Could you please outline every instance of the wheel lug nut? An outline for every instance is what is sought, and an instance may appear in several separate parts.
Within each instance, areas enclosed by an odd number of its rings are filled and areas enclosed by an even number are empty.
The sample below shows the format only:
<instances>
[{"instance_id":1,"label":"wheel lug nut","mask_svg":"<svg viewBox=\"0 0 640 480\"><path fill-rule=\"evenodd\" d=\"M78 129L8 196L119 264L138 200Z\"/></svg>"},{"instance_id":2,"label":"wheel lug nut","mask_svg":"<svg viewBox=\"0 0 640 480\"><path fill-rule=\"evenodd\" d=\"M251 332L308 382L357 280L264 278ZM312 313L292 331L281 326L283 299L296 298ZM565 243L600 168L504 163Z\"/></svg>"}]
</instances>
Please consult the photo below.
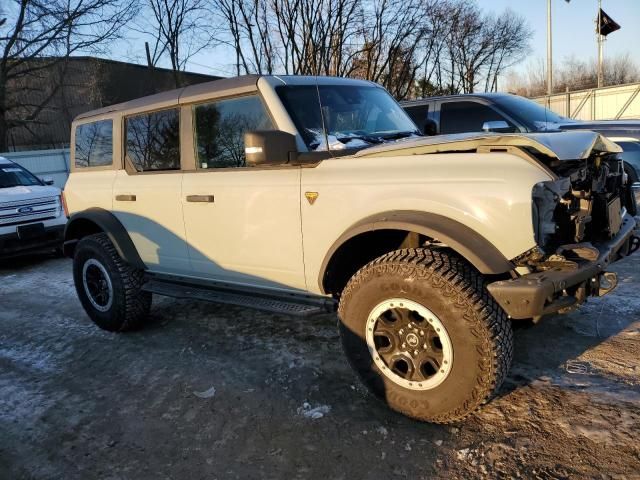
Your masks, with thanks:
<instances>
[{"instance_id":1,"label":"wheel lug nut","mask_svg":"<svg viewBox=\"0 0 640 480\"><path fill-rule=\"evenodd\" d=\"M406 343L402 343L402 348L406 348Z\"/></svg>"},{"instance_id":2,"label":"wheel lug nut","mask_svg":"<svg viewBox=\"0 0 640 480\"><path fill-rule=\"evenodd\" d=\"M420 333L421 336L424 336L424 331L421 330Z\"/></svg>"},{"instance_id":3,"label":"wheel lug nut","mask_svg":"<svg viewBox=\"0 0 640 480\"><path fill-rule=\"evenodd\" d=\"M425 349L429 348L427 346L427 344L426 342L423 346L424 350Z\"/></svg>"},{"instance_id":4,"label":"wheel lug nut","mask_svg":"<svg viewBox=\"0 0 640 480\"><path fill-rule=\"evenodd\" d=\"M419 353L418 350L414 350L414 355L417 355Z\"/></svg>"}]
</instances>

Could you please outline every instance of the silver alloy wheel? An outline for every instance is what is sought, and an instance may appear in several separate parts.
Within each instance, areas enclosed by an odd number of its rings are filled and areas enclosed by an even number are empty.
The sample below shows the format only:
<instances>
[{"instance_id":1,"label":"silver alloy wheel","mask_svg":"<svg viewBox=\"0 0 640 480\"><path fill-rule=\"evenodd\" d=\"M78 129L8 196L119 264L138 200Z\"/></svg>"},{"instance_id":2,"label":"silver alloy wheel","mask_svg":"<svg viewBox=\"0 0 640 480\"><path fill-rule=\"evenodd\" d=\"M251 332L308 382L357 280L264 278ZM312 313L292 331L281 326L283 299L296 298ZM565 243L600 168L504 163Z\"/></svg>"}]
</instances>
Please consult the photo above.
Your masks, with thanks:
<instances>
[{"instance_id":1,"label":"silver alloy wheel","mask_svg":"<svg viewBox=\"0 0 640 480\"><path fill-rule=\"evenodd\" d=\"M85 292L90 302L95 309L101 312L105 312L109 310L113 303L113 286L106 268L96 259L90 258L84 263L82 271L82 279Z\"/></svg>"},{"instance_id":2,"label":"silver alloy wheel","mask_svg":"<svg viewBox=\"0 0 640 480\"><path fill-rule=\"evenodd\" d=\"M368 317L366 327L366 340L369 351L375 363L384 376L400 386L413 390L427 390L435 388L447 378L453 365L453 350L450 338L443 324L434 313L424 306L411 300L400 298L393 298L383 301L374 307Z\"/></svg>"}]
</instances>

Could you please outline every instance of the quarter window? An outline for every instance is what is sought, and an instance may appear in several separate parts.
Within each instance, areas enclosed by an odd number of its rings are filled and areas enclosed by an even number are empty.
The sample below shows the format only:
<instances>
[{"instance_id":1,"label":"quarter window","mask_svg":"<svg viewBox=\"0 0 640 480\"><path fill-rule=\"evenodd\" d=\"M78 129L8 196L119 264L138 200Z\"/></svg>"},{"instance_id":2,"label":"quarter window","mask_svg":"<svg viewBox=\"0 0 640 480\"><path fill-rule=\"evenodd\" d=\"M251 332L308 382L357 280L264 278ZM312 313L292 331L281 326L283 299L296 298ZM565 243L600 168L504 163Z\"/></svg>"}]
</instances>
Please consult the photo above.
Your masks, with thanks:
<instances>
[{"instance_id":1,"label":"quarter window","mask_svg":"<svg viewBox=\"0 0 640 480\"><path fill-rule=\"evenodd\" d=\"M113 160L112 133L112 120L103 120L84 124L76 126L75 139L75 166L80 168L85 167L106 166L111 165Z\"/></svg>"},{"instance_id":2,"label":"quarter window","mask_svg":"<svg viewBox=\"0 0 640 480\"><path fill-rule=\"evenodd\" d=\"M193 106L195 127L195 144L198 168L206 169L211 168L243 167L246 165L244 147L244 133L248 131L273 129L273 124L259 96L254 95L226 100Z\"/></svg>"},{"instance_id":3,"label":"quarter window","mask_svg":"<svg viewBox=\"0 0 640 480\"><path fill-rule=\"evenodd\" d=\"M126 118L126 155L137 171L156 171L180 169L179 126L179 109L170 109L130 117Z\"/></svg>"}]
</instances>

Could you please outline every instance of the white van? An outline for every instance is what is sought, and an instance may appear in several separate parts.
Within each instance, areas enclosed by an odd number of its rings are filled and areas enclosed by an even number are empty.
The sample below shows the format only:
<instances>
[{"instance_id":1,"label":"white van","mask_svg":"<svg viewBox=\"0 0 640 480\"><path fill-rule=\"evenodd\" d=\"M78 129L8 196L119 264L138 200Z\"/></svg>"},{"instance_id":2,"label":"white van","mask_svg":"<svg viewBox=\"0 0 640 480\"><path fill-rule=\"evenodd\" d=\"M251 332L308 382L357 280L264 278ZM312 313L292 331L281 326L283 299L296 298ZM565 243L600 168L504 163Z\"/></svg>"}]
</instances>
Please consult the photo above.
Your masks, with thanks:
<instances>
[{"instance_id":1,"label":"white van","mask_svg":"<svg viewBox=\"0 0 640 480\"><path fill-rule=\"evenodd\" d=\"M3 157L0 157L0 258L41 250L61 248L65 225L67 220L60 189L51 185L52 181L42 180L21 166Z\"/></svg>"}]
</instances>

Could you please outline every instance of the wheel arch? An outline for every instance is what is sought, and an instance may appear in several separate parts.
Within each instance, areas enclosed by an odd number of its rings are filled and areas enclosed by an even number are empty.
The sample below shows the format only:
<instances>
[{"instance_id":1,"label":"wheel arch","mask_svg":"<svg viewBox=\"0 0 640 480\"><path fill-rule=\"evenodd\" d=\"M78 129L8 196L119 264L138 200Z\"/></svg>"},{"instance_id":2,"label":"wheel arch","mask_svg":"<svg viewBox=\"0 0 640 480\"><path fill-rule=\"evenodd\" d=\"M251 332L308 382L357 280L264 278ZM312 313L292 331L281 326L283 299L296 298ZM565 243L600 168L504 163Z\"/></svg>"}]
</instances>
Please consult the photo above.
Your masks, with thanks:
<instances>
[{"instance_id":1,"label":"wheel arch","mask_svg":"<svg viewBox=\"0 0 640 480\"><path fill-rule=\"evenodd\" d=\"M103 232L107 235L120 257L131 266L138 269L147 269L144 263L141 259L134 244L125 228L119 220L109 211L99 208L91 208L86 210L75 213L69 218L65 228L63 250L65 255L69 257L73 257L77 243L85 236Z\"/></svg>"},{"instance_id":2,"label":"wheel arch","mask_svg":"<svg viewBox=\"0 0 640 480\"><path fill-rule=\"evenodd\" d=\"M396 211L373 215L362 220L349 227L332 245L322 262L318 278L320 290L326 294L331 293L335 294L342 290L348 280L358 269L379 256L399 248L418 247L419 238L437 239L469 262L482 274L497 275L504 274L513 270L514 266L492 243L472 229L454 220L440 215L427 212L405 211Z\"/></svg>"}]
</instances>

